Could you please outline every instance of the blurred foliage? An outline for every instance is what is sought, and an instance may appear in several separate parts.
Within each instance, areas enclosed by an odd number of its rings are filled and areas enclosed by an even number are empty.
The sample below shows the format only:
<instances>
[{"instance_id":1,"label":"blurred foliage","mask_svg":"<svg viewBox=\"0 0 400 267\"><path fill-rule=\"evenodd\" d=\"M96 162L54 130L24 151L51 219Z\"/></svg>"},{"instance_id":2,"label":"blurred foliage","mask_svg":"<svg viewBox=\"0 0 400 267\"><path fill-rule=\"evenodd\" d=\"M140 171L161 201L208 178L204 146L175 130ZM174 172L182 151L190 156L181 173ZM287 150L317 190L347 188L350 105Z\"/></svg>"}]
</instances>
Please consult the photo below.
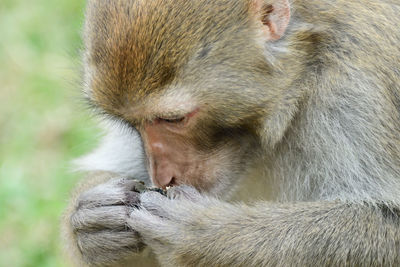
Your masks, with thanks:
<instances>
[{"instance_id":1,"label":"blurred foliage","mask_svg":"<svg viewBox=\"0 0 400 267\"><path fill-rule=\"evenodd\" d=\"M70 172L70 160L90 150L96 142L98 129L81 101L79 81L79 52L81 45L80 33L82 26L85 1L81 0L24 0L0 0L0 266L70 266L62 252L59 225L61 215L67 203L69 193L77 181L77 174Z\"/></svg>"}]
</instances>

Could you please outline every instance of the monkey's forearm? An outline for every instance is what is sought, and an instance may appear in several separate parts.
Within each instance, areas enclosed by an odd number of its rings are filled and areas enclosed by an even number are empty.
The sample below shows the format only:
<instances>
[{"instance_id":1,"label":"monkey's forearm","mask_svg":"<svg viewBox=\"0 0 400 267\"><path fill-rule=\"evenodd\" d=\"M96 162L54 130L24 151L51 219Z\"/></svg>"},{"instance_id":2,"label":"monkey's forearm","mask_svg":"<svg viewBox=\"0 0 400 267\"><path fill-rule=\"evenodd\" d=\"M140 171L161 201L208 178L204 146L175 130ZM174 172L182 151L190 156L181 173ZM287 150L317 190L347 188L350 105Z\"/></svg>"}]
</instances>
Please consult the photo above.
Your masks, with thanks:
<instances>
[{"instance_id":1,"label":"monkey's forearm","mask_svg":"<svg viewBox=\"0 0 400 267\"><path fill-rule=\"evenodd\" d=\"M199 209L188 224L188 232L183 232L177 250L181 254L176 256L176 262L183 265L201 265L208 266L222 264L248 266L321 266L332 265L339 266L347 264L351 266L360 265L368 266L385 265L400 265L399 255L400 245L399 218L388 210L353 204L333 203L305 203L281 205L275 205L268 203L261 203L253 207L216 202Z\"/></svg>"}]
</instances>

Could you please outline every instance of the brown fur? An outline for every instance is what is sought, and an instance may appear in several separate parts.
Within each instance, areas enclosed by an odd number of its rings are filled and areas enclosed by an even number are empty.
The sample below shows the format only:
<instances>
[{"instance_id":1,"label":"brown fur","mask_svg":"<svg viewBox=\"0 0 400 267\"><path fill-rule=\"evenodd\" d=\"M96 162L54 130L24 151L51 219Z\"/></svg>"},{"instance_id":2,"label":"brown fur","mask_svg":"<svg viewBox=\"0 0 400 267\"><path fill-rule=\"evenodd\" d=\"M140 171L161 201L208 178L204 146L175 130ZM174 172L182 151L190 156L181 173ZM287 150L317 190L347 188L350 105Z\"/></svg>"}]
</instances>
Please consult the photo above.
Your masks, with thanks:
<instances>
[{"instance_id":1,"label":"brown fur","mask_svg":"<svg viewBox=\"0 0 400 267\"><path fill-rule=\"evenodd\" d=\"M198 194L196 201L184 199L168 200L155 195L143 196L141 210L135 210L126 218L128 226L139 232L142 242L151 247L161 264L167 266L308 266L313 265L354 266L394 266L400 264L399 208L400 204L400 32L398 28L400 7L398 1L298 0L291 3L291 20L282 39L273 42L263 34L272 26L268 16L277 10L274 6L286 0L217 0L92 1L88 4L85 32L86 93L93 105L141 132L144 124L164 114L181 99L199 108L199 117L184 139L210 160L207 184L199 176L185 177L182 181L205 191L220 195L239 184L245 184L250 168L256 163L263 166L256 171L258 191L267 194L262 198L284 203L259 202L250 205L234 204ZM269 7L267 14L256 7ZM115 259L102 262L107 265Z\"/></svg>"}]
</instances>

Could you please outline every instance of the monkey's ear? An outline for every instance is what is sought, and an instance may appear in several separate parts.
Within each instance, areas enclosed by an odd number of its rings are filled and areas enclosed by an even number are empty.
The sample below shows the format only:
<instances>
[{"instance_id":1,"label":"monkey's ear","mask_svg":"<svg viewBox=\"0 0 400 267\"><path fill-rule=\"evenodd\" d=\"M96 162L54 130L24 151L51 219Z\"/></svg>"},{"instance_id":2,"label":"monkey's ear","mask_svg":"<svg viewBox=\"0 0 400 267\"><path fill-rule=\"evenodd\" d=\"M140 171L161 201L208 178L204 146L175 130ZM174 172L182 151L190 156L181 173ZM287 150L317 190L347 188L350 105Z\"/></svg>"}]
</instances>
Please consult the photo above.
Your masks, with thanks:
<instances>
[{"instance_id":1,"label":"monkey's ear","mask_svg":"<svg viewBox=\"0 0 400 267\"><path fill-rule=\"evenodd\" d=\"M268 41L272 41L279 40L284 34L286 30L290 20L290 6L288 0L253 0L254 5L257 17L262 24L262 29L264 35Z\"/></svg>"}]
</instances>

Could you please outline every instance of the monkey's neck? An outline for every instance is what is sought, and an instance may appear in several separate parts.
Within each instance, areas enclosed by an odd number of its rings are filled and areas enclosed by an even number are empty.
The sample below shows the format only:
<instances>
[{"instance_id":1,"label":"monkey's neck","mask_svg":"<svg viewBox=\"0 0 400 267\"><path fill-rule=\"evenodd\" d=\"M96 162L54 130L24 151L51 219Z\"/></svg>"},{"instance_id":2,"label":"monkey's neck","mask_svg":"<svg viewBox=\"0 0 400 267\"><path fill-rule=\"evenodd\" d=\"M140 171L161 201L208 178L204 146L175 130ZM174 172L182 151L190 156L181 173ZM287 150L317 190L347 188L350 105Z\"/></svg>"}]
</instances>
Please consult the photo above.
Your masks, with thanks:
<instances>
[{"instance_id":1,"label":"monkey's neck","mask_svg":"<svg viewBox=\"0 0 400 267\"><path fill-rule=\"evenodd\" d=\"M278 42L268 46L270 59L276 70L271 81L273 87L278 89L274 101L274 113L269 115L265 124L265 145L269 151L266 162L267 178L276 192L273 196L274 200L290 201L339 200L355 202L374 202L400 203L400 157L400 146L398 140L392 130L381 123L393 119L384 109L390 105L385 87L379 88L367 72L363 72L361 67L351 62L345 62L333 52L331 46L339 50L348 49L337 44L332 45L336 38L328 35L322 28L305 23L297 23L295 27L291 27L286 37ZM372 69L370 73L377 73L380 69Z\"/></svg>"},{"instance_id":2,"label":"monkey's neck","mask_svg":"<svg viewBox=\"0 0 400 267\"><path fill-rule=\"evenodd\" d=\"M390 104L383 94L385 89L375 87L368 76L360 70L347 73L342 61L338 62L331 61L329 65L323 66L316 65L316 69L308 72L308 76L293 82L293 86L284 92L286 101L282 103L275 117L269 121L270 125L276 124L280 138L271 150L266 162L267 168L267 179L271 179L271 186L277 189L273 199L285 201L340 200L344 201L395 204L400 203L400 159L397 155L400 151L398 139L391 129L381 123L392 120L391 116L383 109ZM296 89L307 94L298 95L292 93Z\"/></svg>"}]
</instances>

